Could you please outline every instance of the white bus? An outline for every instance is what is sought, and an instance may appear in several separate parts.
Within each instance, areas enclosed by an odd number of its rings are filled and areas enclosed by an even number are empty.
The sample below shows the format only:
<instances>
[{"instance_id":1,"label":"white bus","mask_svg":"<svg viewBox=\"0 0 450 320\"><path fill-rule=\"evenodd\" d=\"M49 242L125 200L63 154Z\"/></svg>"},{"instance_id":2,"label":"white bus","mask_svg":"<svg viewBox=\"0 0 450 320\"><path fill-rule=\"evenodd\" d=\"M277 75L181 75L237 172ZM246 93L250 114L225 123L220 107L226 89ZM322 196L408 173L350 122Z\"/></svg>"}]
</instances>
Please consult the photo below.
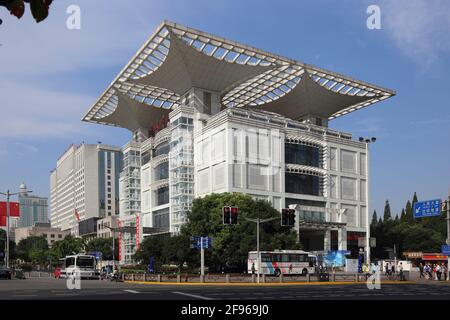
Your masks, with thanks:
<instances>
[{"instance_id":1,"label":"white bus","mask_svg":"<svg viewBox=\"0 0 450 320\"><path fill-rule=\"evenodd\" d=\"M99 279L100 274L96 267L96 260L94 256L77 254L79 255L75 255L67 256L63 259L63 268L61 271L61 276L66 277L75 273L78 267L79 272L82 279Z\"/></svg>"},{"instance_id":2,"label":"white bus","mask_svg":"<svg viewBox=\"0 0 450 320\"><path fill-rule=\"evenodd\" d=\"M280 274L291 275L303 275L305 276L309 273L314 273L317 260L316 256L308 252L300 250L282 250L278 251L260 251L261 263L261 270L260 274L280 276ZM248 258L248 273L258 273L258 266L257 251L250 251Z\"/></svg>"}]
</instances>

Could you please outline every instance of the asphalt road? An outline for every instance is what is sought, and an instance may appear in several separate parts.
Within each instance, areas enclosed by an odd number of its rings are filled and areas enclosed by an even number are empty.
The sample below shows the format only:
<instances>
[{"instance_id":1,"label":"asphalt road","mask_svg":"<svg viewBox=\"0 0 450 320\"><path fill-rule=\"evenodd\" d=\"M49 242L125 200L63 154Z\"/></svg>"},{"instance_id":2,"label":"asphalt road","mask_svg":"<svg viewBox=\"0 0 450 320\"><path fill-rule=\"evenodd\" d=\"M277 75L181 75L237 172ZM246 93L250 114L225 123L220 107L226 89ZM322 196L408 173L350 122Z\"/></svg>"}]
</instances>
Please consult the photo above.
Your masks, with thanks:
<instances>
[{"instance_id":1,"label":"asphalt road","mask_svg":"<svg viewBox=\"0 0 450 320\"><path fill-rule=\"evenodd\" d=\"M99 299L114 300L118 299L123 300L219 300L293 300L311 299L315 300L330 299L420 299L443 299L450 300L450 284L382 284L381 290L370 290L363 284L327 285L269 286L258 287L254 286L197 286L175 285L153 285L108 282L110 281L82 280L80 290L71 290L67 289L65 280L49 278L33 278L22 280L0 280L0 300L50 299L54 300L67 299L74 300L81 299L94 300Z\"/></svg>"}]
</instances>

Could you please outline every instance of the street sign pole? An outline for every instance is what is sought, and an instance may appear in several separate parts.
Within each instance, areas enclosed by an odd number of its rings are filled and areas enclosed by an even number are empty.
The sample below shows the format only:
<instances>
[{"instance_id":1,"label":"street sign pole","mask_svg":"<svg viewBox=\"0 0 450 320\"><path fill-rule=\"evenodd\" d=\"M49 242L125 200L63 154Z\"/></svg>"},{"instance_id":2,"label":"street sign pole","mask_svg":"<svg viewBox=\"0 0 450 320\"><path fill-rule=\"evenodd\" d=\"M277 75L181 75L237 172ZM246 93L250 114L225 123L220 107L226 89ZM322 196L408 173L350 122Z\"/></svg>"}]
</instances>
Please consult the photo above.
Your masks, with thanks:
<instances>
[{"instance_id":1,"label":"street sign pole","mask_svg":"<svg viewBox=\"0 0 450 320\"><path fill-rule=\"evenodd\" d=\"M257 227L257 252L258 264L257 281L258 285L260 282L260 275L261 265L260 248L260 234L259 230L260 226L260 218L258 218L256 219Z\"/></svg>"},{"instance_id":2,"label":"street sign pole","mask_svg":"<svg viewBox=\"0 0 450 320\"><path fill-rule=\"evenodd\" d=\"M203 241L204 237L201 237L200 240L201 256L201 275L203 278L204 274L204 248Z\"/></svg>"},{"instance_id":3,"label":"street sign pole","mask_svg":"<svg viewBox=\"0 0 450 320\"><path fill-rule=\"evenodd\" d=\"M10 256L9 252L10 248L9 249L10 225L10 192L11 191L7 190L7 194L6 211L7 215L6 213L7 234L6 247L6 268L9 268L9 256Z\"/></svg>"}]
</instances>

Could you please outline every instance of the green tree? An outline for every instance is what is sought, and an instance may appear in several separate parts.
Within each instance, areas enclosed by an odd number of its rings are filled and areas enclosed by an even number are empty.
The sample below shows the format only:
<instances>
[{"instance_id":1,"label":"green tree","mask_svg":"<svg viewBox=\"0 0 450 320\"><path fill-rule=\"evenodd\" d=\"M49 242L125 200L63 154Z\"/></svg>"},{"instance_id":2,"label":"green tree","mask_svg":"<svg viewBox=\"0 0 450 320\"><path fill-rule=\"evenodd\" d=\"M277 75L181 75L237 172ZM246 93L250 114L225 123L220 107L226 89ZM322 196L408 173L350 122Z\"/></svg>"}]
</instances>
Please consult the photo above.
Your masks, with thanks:
<instances>
[{"instance_id":1,"label":"green tree","mask_svg":"<svg viewBox=\"0 0 450 320\"><path fill-rule=\"evenodd\" d=\"M96 238L86 243L85 247L85 251L88 252L101 252L102 254L102 259L105 260L112 260L113 256L112 247L112 238ZM115 239L115 260L118 260L118 241L119 240Z\"/></svg>"},{"instance_id":2,"label":"green tree","mask_svg":"<svg viewBox=\"0 0 450 320\"><path fill-rule=\"evenodd\" d=\"M386 200L384 211L383 220L385 224L391 221L392 219L391 211L389 202L390 201Z\"/></svg>"},{"instance_id":3,"label":"green tree","mask_svg":"<svg viewBox=\"0 0 450 320\"><path fill-rule=\"evenodd\" d=\"M29 263L39 264L43 263L47 261L47 257L48 243L45 237L41 236L32 236L27 238L20 241L17 245L16 252L17 250L17 258Z\"/></svg>"},{"instance_id":4,"label":"green tree","mask_svg":"<svg viewBox=\"0 0 450 320\"><path fill-rule=\"evenodd\" d=\"M80 238L76 238L70 235L68 235L62 240L54 242L49 252L49 255L52 259L53 262L68 255L78 254L85 250L85 245L84 240Z\"/></svg>"},{"instance_id":5,"label":"green tree","mask_svg":"<svg viewBox=\"0 0 450 320\"><path fill-rule=\"evenodd\" d=\"M49 8L53 0L0 0L0 5L6 8L10 13L10 14L15 16L19 19L22 17L25 11L26 7L25 3L29 3L30 8L32 15L36 22L40 22L46 19L49 13ZM3 22L0 18L0 24Z\"/></svg>"},{"instance_id":6,"label":"green tree","mask_svg":"<svg viewBox=\"0 0 450 320\"><path fill-rule=\"evenodd\" d=\"M414 223L414 219L412 207L411 202L408 200L406 204L405 210L406 218L406 222L409 223Z\"/></svg>"}]
</instances>

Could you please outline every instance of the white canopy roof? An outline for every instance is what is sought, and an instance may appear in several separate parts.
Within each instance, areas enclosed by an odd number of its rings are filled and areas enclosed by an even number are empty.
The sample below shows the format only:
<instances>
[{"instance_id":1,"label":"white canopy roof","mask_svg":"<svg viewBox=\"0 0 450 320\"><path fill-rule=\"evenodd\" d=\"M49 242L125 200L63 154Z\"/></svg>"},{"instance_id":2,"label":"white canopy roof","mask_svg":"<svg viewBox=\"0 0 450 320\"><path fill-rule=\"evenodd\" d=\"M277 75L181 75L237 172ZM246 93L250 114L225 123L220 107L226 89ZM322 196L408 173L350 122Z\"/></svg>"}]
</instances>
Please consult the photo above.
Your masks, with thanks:
<instances>
[{"instance_id":1,"label":"white canopy roof","mask_svg":"<svg viewBox=\"0 0 450 320\"><path fill-rule=\"evenodd\" d=\"M274 112L293 119L297 119L308 114L324 117L331 119L365 107L393 96L395 92L296 61L186 27L165 20L148 40L95 103L84 117L84 121L118 126L134 130L139 127L148 128L180 103L181 96L191 88L196 87L221 93L221 104L225 107L247 107Z\"/></svg>"}]
</instances>

